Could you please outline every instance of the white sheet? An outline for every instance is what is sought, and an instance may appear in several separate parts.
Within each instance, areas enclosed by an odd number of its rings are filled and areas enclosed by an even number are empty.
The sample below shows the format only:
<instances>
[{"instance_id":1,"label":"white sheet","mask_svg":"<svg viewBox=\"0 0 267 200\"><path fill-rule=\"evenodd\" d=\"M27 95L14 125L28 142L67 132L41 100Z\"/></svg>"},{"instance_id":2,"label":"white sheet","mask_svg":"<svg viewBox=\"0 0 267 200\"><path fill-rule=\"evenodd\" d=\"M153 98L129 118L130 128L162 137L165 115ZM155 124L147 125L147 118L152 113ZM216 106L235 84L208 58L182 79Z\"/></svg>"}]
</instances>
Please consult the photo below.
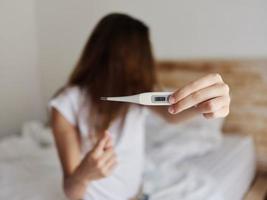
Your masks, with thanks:
<instances>
[{"instance_id":1,"label":"white sheet","mask_svg":"<svg viewBox=\"0 0 267 200\"><path fill-rule=\"evenodd\" d=\"M156 170L150 171L150 175L146 173L144 184L144 192L149 196L149 200L160 200L164 199L169 200L175 200L179 199L188 200L223 200L223 196L218 189L215 181L208 174L203 172L193 165L189 165L182 162L178 165L174 166L170 165L157 166Z\"/></svg>"},{"instance_id":2,"label":"white sheet","mask_svg":"<svg viewBox=\"0 0 267 200\"><path fill-rule=\"evenodd\" d=\"M230 137L226 136L223 140L222 145L217 149L205 155L184 160L179 163L167 162L167 164L159 161L155 164L151 164L149 159L147 167L150 173L146 175L151 180L150 185L145 182L145 190L154 193L154 198L150 200L161 199L172 200L170 193L175 194L173 199L194 200L220 200L224 199L229 200L238 200L242 197L251 181L255 171L255 158L252 140L250 138ZM38 143L30 137L14 137L2 140L0 143L0 199L10 199L15 200L28 199L30 200L65 199L61 187L61 174L56 152L54 148L41 149ZM161 166L161 168L155 170L155 166ZM180 159L175 161L181 161Z\"/></svg>"},{"instance_id":3,"label":"white sheet","mask_svg":"<svg viewBox=\"0 0 267 200\"><path fill-rule=\"evenodd\" d=\"M225 200L241 200L243 196L249 187L255 174L255 154L254 147L252 139L248 137L234 136L225 137L221 147L217 150L201 157L191 159L186 161L186 163L197 167L201 171L213 177Z\"/></svg>"},{"instance_id":4,"label":"white sheet","mask_svg":"<svg viewBox=\"0 0 267 200\"><path fill-rule=\"evenodd\" d=\"M47 149L40 149L35 142L31 138L11 137L13 138L4 139L0 144L0 199L24 200L49 200L47 199L56 200L61 200L65 199L61 188L61 174L55 149L51 148Z\"/></svg>"},{"instance_id":5,"label":"white sheet","mask_svg":"<svg viewBox=\"0 0 267 200\"><path fill-rule=\"evenodd\" d=\"M220 146L222 140L221 127L224 119L206 120L203 116L199 116L190 121L184 123L178 124L170 124L165 121L158 116L154 114L150 114L147 121L146 126L146 151L148 155L149 159L156 163L158 162L165 163L175 163L180 162L185 159L194 156L200 156L214 150Z\"/></svg>"},{"instance_id":6,"label":"white sheet","mask_svg":"<svg viewBox=\"0 0 267 200\"><path fill-rule=\"evenodd\" d=\"M226 136L223 140L221 147L214 151L202 156L188 159L178 163L161 163L159 160L156 164L152 161L148 162L150 166L146 174L145 187L145 192L149 194L152 200L168 199L199 200L219 200L223 199L228 200L241 200L248 188L255 174L255 157L253 143L251 139L247 137L230 136Z\"/></svg>"}]
</instances>

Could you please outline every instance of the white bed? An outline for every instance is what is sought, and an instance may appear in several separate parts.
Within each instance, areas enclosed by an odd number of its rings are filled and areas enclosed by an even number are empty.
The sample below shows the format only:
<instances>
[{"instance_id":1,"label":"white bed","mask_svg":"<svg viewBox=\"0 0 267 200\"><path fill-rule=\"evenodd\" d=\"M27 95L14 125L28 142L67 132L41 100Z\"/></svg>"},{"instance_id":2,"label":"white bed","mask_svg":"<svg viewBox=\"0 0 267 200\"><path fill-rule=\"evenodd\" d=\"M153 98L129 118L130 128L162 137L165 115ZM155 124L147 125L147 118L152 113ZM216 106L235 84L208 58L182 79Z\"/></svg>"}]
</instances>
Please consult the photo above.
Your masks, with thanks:
<instances>
[{"instance_id":1,"label":"white bed","mask_svg":"<svg viewBox=\"0 0 267 200\"><path fill-rule=\"evenodd\" d=\"M180 181L171 182L167 188L159 189L157 191L160 195L150 194L151 200L164 198L152 198L164 194L166 200L176 199L191 200L220 200L224 199L229 200L240 200L246 191L253 178L255 169L254 152L253 144L251 138L245 138L228 136L223 138L221 143L213 146L207 143L204 151L197 155L185 154L181 154L178 163L170 162L165 162L172 164L164 166L166 167L162 174L156 171L157 177L152 174L152 185L160 182L165 183L178 177ZM51 143L51 137L44 142L44 137L38 143L39 131L37 135L33 134L25 134L21 137L11 137L0 141L0 199L25 200L45 200L50 199L61 200L65 199L61 189L61 174L56 152L54 148L40 148L40 143ZM173 191L178 192L174 198L167 194ZM170 155L172 162L174 157L179 157L177 153L177 156ZM191 146L195 146L196 142L194 141ZM184 146L179 150L184 151ZM46 136L49 135L46 129ZM160 162L155 164L160 166ZM171 165L172 169L168 170ZM147 183L147 178L144 183ZM195 150L191 152L195 153Z\"/></svg>"},{"instance_id":2,"label":"white bed","mask_svg":"<svg viewBox=\"0 0 267 200\"><path fill-rule=\"evenodd\" d=\"M193 200L241 200L249 187L255 174L255 157L252 139L248 137L230 136L224 136L220 145L217 149L200 156L193 156L177 163L163 164L163 166L165 167L159 167L163 163L159 162L156 162L157 168L148 177L144 186L148 185L145 191L151 198L153 200L166 199L170 200L174 199Z\"/></svg>"},{"instance_id":3,"label":"white bed","mask_svg":"<svg viewBox=\"0 0 267 200\"><path fill-rule=\"evenodd\" d=\"M247 137L229 136L223 138L223 142L220 148L203 156L196 158L190 159L185 161L195 166L202 171L207 174L214 178L217 184L218 189L226 200L241 200L243 196L249 187L249 186L252 181L255 174L255 159L254 148L253 143L251 138Z\"/></svg>"},{"instance_id":4,"label":"white bed","mask_svg":"<svg viewBox=\"0 0 267 200\"><path fill-rule=\"evenodd\" d=\"M253 142L251 138L247 137L224 135L221 133L222 120L207 121L202 116L190 122L179 125L169 125L156 116L150 115L147 124L147 149L147 157L144 186L144 192L149 195L152 200L168 199L199 200L241 200L252 181L255 174L255 154Z\"/></svg>"},{"instance_id":5,"label":"white bed","mask_svg":"<svg viewBox=\"0 0 267 200\"><path fill-rule=\"evenodd\" d=\"M32 138L15 136L15 137L6 138L0 142L0 199L21 200L64 200L65 198L61 189L61 176L58 159L54 148L40 148Z\"/></svg>"}]
</instances>

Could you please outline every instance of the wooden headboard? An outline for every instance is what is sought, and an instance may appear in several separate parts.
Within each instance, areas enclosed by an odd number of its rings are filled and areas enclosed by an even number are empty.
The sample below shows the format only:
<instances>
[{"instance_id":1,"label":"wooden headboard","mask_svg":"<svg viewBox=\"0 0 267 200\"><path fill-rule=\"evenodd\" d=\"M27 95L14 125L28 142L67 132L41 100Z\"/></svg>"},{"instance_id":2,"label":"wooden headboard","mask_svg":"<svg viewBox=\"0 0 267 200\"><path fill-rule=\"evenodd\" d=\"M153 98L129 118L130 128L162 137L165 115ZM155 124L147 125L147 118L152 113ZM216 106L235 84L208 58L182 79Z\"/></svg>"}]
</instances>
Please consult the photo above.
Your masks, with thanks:
<instances>
[{"instance_id":1,"label":"wooden headboard","mask_svg":"<svg viewBox=\"0 0 267 200\"><path fill-rule=\"evenodd\" d=\"M257 159L258 169L261 170L267 171L267 59L240 59L238 60L199 60L177 61L159 61L157 64L157 70L159 82L165 87L170 88L175 88L180 87L191 81L208 73L220 73L225 81L230 86L232 103L231 104L231 110L229 115L225 120L223 127L223 132L226 134L234 134L249 135L254 139L257 155Z\"/></svg>"}]
</instances>

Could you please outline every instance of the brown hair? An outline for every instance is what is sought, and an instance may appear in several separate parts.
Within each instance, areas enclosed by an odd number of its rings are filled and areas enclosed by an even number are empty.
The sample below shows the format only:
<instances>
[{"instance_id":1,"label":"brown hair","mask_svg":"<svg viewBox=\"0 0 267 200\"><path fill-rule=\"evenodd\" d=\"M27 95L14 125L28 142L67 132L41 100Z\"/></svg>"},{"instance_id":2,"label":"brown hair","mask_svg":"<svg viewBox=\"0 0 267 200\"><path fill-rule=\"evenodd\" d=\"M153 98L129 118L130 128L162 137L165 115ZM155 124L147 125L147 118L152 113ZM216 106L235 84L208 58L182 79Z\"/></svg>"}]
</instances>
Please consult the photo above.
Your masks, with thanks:
<instances>
[{"instance_id":1,"label":"brown hair","mask_svg":"<svg viewBox=\"0 0 267 200\"><path fill-rule=\"evenodd\" d=\"M80 58L68 81L67 87L72 86L77 86L82 89L90 100L90 123L93 123L94 130L98 131L102 131L108 128L110 124L115 118L123 116L128 112L129 104L101 101L100 96L113 96L132 95L138 93L152 91L156 81L154 65L154 61L149 38L149 29L144 23L127 15L115 13L108 15L101 19L94 29L88 41L85 46Z\"/></svg>"}]
</instances>

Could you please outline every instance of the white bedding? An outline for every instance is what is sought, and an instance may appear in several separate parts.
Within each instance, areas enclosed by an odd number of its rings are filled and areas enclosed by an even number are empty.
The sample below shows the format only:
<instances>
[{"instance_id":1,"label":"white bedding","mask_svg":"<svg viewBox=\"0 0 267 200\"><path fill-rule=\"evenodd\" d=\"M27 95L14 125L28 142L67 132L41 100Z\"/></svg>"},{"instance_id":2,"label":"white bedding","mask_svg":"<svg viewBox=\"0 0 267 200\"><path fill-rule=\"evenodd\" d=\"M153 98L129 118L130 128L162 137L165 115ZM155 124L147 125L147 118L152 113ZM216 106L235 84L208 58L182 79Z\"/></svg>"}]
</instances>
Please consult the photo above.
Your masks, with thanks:
<instances>
[{"instance_id":1,"label":"white bedding","mask_svg":"<svg viewBox=\"0 0 267 200\"><path fill-rule=\"evenodd\" d=\"M147 119L146 128L146 151L150 160L153 162L170 163L170 162L175 163L182 161L187 158L193 156L199 156L204 155L209 152L214 150L219 147L222 141L221 127L223 122L223 119L207 120L203 116L199 116L190 121L179 124L170 124L165 121L158 116L152 113L151 112Z\"/></svg>"},{"instance_id":2,"label":"white bedding","mask_svg":"<svg viewBox=\"0 0 267 200\"><path fill-rule=\"evenodd\" d=\"M11 137L0 142L0 199L25 200L61 200L65 199L61 189L61 175L58 161L55 149L54 148L42 149L37 145L35 141L30 138L18 137Z\"/></svg>"},{"instance_id":3,"label":"white bedding","mask_svg":"<svg viewBox=\"0 0 267 200\"><path fill-rule=\"evenodd\" d=\"M197 166L198 169L206 174L209 174L215 181L225 200L241 200L243 196L247 190L249 186L252 181L255 174L255 154L254 147L252 139L248 137L234 136L228 136L223 138L224 139L221 147L217 150L201 157L195 158L185 161L185 163Z\"/></svg>"},{"instance_id":4,"label":"white bedding","mask_svg":"<svg viewBox=\"0 0 267 200\"><path fill-rule=\"evenodd\" d=\"M145 182L145 192L149 194L151 200L169 199L200 200L241 200L248 188L255 174L255 158L253 142L251 138L234 136L227 136L223 138L221 147L203 156L190 158L176 164L169 164L156 163L157 168L153 173L153 169L147 174L147 178Z\"/></svg>"},{"instance_id":5,"label":"white bedding","mask_svg":"<svg viewBox=\"0 0 267 200\"><path fill-rule=\"evenodd\" d=\"M203 141L199 138L206 145L206 149L199 154L192 155L197 151L194 147L200 148L199 144L193 138L193 142L186 141L192 146L182 145L176 155L170 154L164 154L166 162L155 161L147 158L146 173L144 188L150 195L152 200L159 200L163 199L170 200L174 199L193 200L238 200L242 197L253 177L255 168L253 143L250 138L230 137L223 137L221 142L214 145L210 145L213 140ZM0 199L6 199L19 200L23 199L32 200L61 200L65 199L61 189L61 174L56 152L54 148L40 148L40 144L48 146L50 139L43 141L45 137L38 138L38 140L29 136L32 134L23 134L23 137L12 137L0 141ZM181 151L187 150L186 147L193 148L185 154ZM160 157L152 157L157 160ZM188 130L185 126L183 130ZM155 153L154 150L149 153ZM200 130L198 126L197 130ZM46 134L48 130L45 130ZM172 140L172 137L168 138ZM164 145L160 147L164 148Z\"/></svg>"}]
</instances>

